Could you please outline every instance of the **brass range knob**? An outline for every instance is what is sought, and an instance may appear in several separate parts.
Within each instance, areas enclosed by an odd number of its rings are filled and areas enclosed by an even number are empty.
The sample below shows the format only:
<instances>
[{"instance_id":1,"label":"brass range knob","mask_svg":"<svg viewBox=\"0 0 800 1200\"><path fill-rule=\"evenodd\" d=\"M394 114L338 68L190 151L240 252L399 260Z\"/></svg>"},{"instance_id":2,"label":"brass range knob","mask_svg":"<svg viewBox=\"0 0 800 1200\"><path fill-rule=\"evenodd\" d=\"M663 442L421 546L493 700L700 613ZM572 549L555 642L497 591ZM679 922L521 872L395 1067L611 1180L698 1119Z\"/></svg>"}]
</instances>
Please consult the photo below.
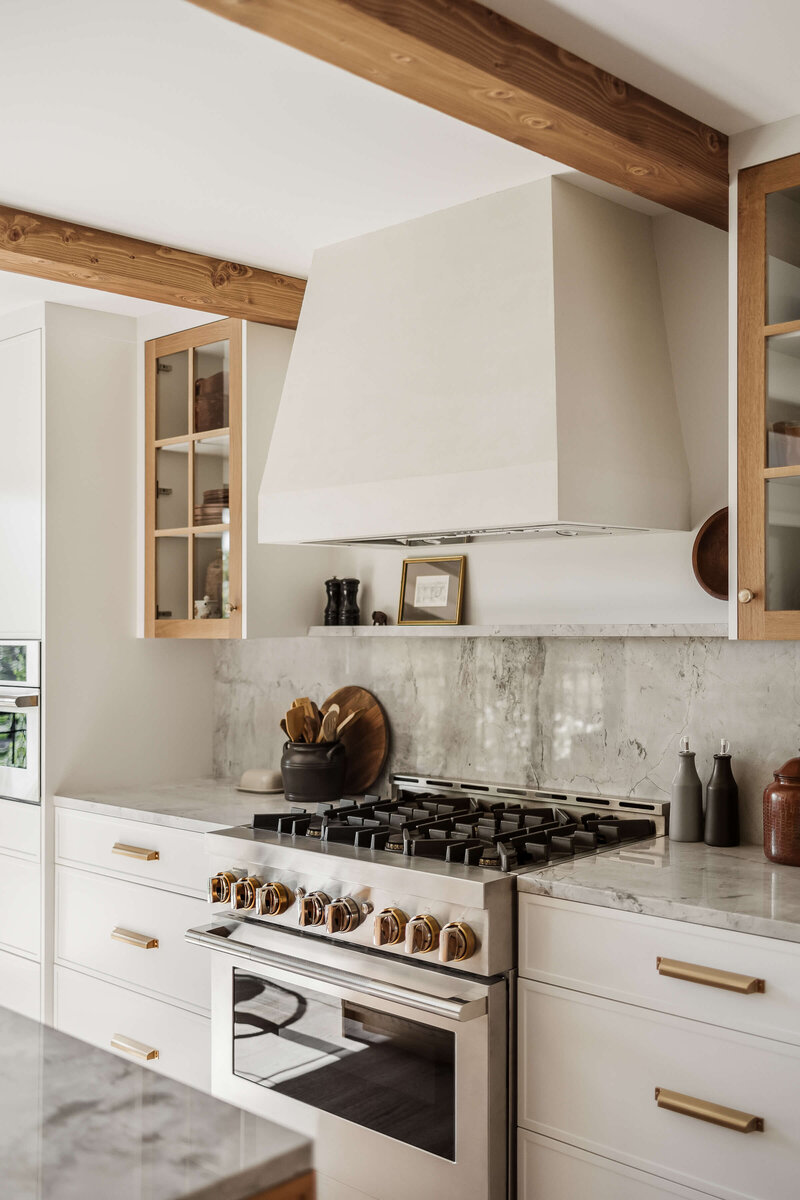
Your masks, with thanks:
<instances>
[{"instance_id":1,"label":"brass range knob","mask_svg":"<svg viewBox=\"0 0 800 1200\"><path fill-rule=\"evenodd\" d=\"M405 937L405 952L410 955L430 952L436 949L439 939L440 927L436 919L429 914L419 914L407 923Z\"/></svg>"},{"instance_id":2,"label":"brass range knob","mask_svg":"<svg viewBox=\"0 0 800 1200\"><path fill-rule=\"evenodd\" d=\"M334 899L328 906L326 912L326 926L329 934L347 933L355 930L361 922L363 916L361 906L351 897L344 896Z\"/></svg>"},{"instance_id":3,"label":"brass range knob","mask_svg":"<svg viewBox=\"0 0 800 1200\"><path fill-rule=\"evenodd\" d=\"M440 938L439 953L440 961L444 963L461 961L469 958L474 954L476 946L475 935L469 926L460 922L450 922L443 927Z\"/></svg>"},{"instance_id":4,"label":"brass range knob","mask_svg":"<svg viewBox=\"0 0 800 1200\"><path fill-rule=\"evenodd\" d=\"M327 906L331 903L329 896L321 891L305 892L298 888L297 893L300 902L298 919L300 927L317 926L324 924Z\"/></svg>"},{"instance_id":5,"label":"brass range knob","mask_svg":"<svg viewBox=\"0 0 800 1200\"><path fill-rule=\"evenodd\" d=\"M404 940L408 918L403 911L395 908L386 908L375 917L373 929L373 943L376 947L399 944Z\"/></svg>"},{"instance_id":6,"label":"brass range knob","mask_svg":"<svg viewBox=\"0 0 800 1200\"><path fill-rule=\"evenodd\" d=\"M294 897L289 889L279 882L268 882L258 889L256 900L256 910L258 915L279 916L293 903Z\"/></svg>"},{"instance_id":7,"label":"brass range knob","mask_svg":"<svg viewBox=\"0 0 800 1200\"><path fill-rule=\"evenodd\" d=\"M249 911L255 908L257 893L261 885L261 880L255 877L248 877L234 881L231 887L231 906L234 910Z\"/></svg>"},{"instance_id":8,"label":"brass range knob","mask_svg":"<svg viewBox=\"0 0 800 1200\"><path fill-rule=\"evenodd\" d=\"M210 903L227 903L230 899L232 886L236 881L236 875L229 871L221 871L209 879L208 898Z\"/></svg>"}]
</instances>

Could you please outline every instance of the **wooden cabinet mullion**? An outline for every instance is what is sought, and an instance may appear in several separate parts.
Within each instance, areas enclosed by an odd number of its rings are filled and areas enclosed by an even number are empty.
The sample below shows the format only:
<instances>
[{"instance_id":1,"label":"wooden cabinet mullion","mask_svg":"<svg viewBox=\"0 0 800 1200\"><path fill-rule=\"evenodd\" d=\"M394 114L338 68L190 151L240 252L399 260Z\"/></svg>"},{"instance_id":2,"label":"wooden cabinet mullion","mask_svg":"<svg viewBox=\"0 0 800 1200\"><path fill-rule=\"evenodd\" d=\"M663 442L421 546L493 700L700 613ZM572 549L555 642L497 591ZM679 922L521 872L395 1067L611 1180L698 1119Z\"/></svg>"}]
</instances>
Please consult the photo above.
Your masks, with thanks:
<instances>
[{"instance_id":1,"label":"wooden cabinet mullion","mask_svg":"<svg viewBox=\"0 0 800 1200\"><path fill-rule=\"evenodd\" d=\"M738 637L751 640L800 639L800 461L781 464L770 460L779 442L800 444L798 435L787 439L782 432L790 421L770 421L776 410L787 407L786 398L771 394L770 371L775 359L800 358L800 352L792 350L793 338L800 337L800 280L793 301L792 320L777 320L771 310L775 294L769 286L771 270L800 271L800 196L791 198L798 214L788 233L791 247L785 260L770 252L768 223L770 216L768 196L800 187L800 154L741 171L738 186ZM798 390L788 403L798 405L797 428L800 432L800 371L798 367ZM789 499L790 511L784 512L778 507ZM798 479L797 502L791 480Z\"/></svg>"}]
</instances>

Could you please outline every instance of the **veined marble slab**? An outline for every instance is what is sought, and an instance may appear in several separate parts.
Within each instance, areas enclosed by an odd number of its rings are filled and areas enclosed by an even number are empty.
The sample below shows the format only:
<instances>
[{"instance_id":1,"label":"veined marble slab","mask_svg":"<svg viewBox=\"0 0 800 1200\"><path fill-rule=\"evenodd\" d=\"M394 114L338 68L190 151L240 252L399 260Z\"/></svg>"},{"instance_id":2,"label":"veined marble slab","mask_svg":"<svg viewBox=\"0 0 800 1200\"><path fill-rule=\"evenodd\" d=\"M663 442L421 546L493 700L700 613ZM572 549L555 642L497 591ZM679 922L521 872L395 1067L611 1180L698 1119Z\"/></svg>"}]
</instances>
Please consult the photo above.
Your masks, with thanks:
<instances>
[{"instance_id":1,"label":"veined marble slab","mask_svg":"<svg viewBox=\"0 0 800 1200\"><path fill-rule=\"evenodd\" d=\"M272 795L239 792L232 780L203 778L185 782L116 789L77 796L55 796L55 807L71 808L117 817L180 828L203 833L216 829L251 824L255 812L283 811L287 805L282 794Z\"/></svg>"},{"instance_id":2,"label":"veined marble slab","mask_svg":"<svg viewBox=\"0 0 800 1200\"><path fill-rule=\"evenodd\" d=\"M16 1200L244 1200L307 1172L312 1167L312 1148L309 1139L46 1026L0 1008L0 1195Z\"/></svg>"},{"instance_id":3,"label":"veined marble slab","mask_svg":"<svg viewBox=\"0 0 800 1200\"><path fill-rule=\"evenodd\" d=\"M569 900L800 943L800 868L776 865L764 858L762 848L750 845L724 849L708 847L701 843L678 843L661 837L518 876L518 890Z\"/></svg>"}]
</instances>

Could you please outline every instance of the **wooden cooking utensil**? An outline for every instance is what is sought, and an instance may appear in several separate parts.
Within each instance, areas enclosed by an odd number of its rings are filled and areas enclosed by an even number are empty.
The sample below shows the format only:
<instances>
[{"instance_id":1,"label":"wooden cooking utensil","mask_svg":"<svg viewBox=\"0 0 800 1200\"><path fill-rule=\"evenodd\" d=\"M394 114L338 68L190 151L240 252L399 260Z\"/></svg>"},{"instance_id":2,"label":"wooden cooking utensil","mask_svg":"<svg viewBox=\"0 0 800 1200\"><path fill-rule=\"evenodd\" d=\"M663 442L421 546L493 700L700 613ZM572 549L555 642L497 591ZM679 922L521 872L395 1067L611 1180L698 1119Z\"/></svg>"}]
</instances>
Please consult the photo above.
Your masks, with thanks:
<instances>
[{"instance_id":1,"label":"wooden cooking utensil","mask_svg":"<svg viewBox=\"0 0 800 1200\"><path fill-rule=\"evenodd\" d=\"M280 719L280 726L284 733L288 736L288 731L286 719L285 717Z\"/></svg>"},{"instance_id":2,"label":"wooden cooking utensil","mask_svg":"<svg viewBox=\"0 0 800 1200\"><path fill-rule=\"evenodd\" d=\"M344 783L344 792L349 795L363 794L377 779L384 767L389 747L389 732L387 719L377 698L364 688L353 686L346 686L335 691L321 706L321 712L326 713L338 703L339 709L339 726L353 712L361 709L358 719L351 722L345 730L341 738L347 752L347 770Z\"/></svg>"},{"instance_id":3,"label":"wooden cooking utensil","mask_svg":"<svg viewBox=\"0 0 800 1200\"><path fill-rule=\"evenodd\" d=\"M314 719L307 715L304 718L304 735L306 743L313 744L317 738L317 732Z\"/></svg>"},{"instance_id":4,"label":"wooden cooking utensil","mask_svg":"<svg viewBox=\"0 0 800 1200\"><path fill-rule=\"evenodd\" d=\"M289 737L292 742L297 742L303 739L304 735L304 726L305 716L302 708L295 707L287 711L286 718L286 723Z\"/></svg>"},{"instance_id":5,"label":"wooden cooking utensil","mask_svg":"<svg viewBox=\"0 0 800 1200\"><path fill-rule=\"evenodd\" d=\"M361 709L357 709L352 712L341 721L336 729L337 737L341 738L342 734L361 714L363 710Z\"/></svg>"},{"instance_id":6,"label":"wooden cooking utensil","mask_svg":"<svg viewBox=\"0 0 800 1200\"><path fill-rule=\"evenodd\" d=\"M320 742L332 742L336 740L338 716L339 715L330 711L323 717L319 738Z\"/></svg>"}]
</instances>

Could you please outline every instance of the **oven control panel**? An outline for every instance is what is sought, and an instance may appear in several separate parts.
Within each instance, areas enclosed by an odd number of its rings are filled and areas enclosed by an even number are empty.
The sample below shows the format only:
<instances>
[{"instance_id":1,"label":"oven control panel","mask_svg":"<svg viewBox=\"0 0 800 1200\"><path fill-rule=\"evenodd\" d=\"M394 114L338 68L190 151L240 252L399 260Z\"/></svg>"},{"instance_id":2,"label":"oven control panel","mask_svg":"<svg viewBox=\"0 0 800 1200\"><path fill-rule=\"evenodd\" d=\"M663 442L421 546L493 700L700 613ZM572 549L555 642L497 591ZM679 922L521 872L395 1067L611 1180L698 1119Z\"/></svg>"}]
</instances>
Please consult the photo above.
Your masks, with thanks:
<instances>
[{"instance_id":1,"label":"oven control panel","mask_svg":"<svg viewBox=\"0 0 800 1200\"><path fill-rule=\"evenodd\" d=\"M490 964L485 950L488 914L482 910L455 910L451 904L438 904L410 896L384 897L370 889L327 880L316 883L298 877L279 879L260 875L243 868L235 867L221 870L209 878L208 897L211 904L224 906L251 917L286 926L295 926L311 933L376 949L399 956L412 956L422 961L437 961L452 967L470 963L465 969L493 972L507 968Z\"/></svg>"}]
</instances>

